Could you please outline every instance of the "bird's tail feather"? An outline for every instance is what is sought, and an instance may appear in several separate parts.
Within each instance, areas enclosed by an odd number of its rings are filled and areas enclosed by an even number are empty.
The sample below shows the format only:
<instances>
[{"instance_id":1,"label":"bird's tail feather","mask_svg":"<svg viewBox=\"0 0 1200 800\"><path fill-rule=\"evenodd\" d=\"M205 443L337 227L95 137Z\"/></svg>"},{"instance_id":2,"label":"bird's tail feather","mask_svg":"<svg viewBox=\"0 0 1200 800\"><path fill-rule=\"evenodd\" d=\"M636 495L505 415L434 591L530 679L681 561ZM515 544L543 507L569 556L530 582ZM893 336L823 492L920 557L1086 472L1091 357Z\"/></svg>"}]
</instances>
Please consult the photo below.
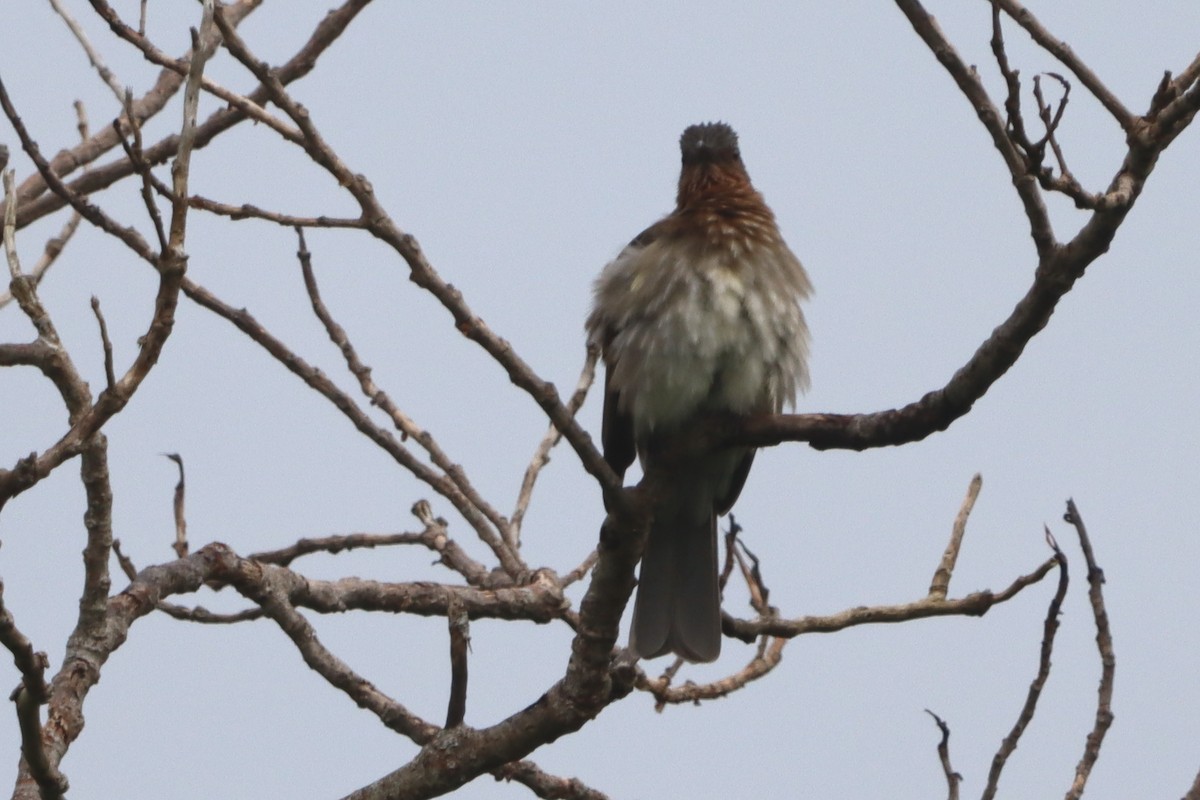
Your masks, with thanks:
<instances>
[{"instance_id":1,"label":"bird's tail feather","mask_svg":"<svg viewBox=\"0 0 1200 800\"><path fill-rule=\"evenodd\" d=\"M718 585L716 519L711 500L702 493L700 498L692 497L692 508L671 509L669 504L659 510L649 532L642 561L629 646L642 658L652 658L671 652L692 662L711 662L718 657L721 645L721 617Z\"/></svg>"}]
</instances>

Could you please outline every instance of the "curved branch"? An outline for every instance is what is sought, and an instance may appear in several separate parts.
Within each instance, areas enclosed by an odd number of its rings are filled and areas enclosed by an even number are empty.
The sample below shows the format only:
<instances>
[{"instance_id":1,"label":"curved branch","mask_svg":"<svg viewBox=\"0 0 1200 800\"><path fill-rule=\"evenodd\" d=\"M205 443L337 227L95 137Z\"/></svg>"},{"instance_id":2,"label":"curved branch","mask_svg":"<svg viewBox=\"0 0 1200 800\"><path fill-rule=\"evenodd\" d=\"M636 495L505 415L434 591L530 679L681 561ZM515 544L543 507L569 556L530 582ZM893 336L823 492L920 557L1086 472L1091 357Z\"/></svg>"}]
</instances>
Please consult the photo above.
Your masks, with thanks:
<instances>
[{"instance_id":1,"label":"curved branch","mask_svg":"<svg viewBox=\"0 0 1200 800\"><path fill-rule=\"evenodd\" d=\"M1087 735L1085 749L1078 763L1072 784L1066 796L1067 800L1077 800L1082 796L1092 769L1099 756L1100 749L1114 717L1111 709L1115 668L1115 657L1107 612L1103 594L1104 574L1096 561L1092 545L1081 516L1073 500L1069 498L1064 519L1075 528L1087 567L1088 593L1096 629L1096 641L1101 663L1101 678L1098 689L1096 712L1092 731Z\"/></svg>"},{"instance_id":2,"label":"curved branch","mask_svg":"<svg viewBox=\"0 0 1200 800\"><path fill-rule=\"evenodd\" d=\"M807 616L791 619L764 618L753 620L736 619L725 613L722 627L725 634L749 642L763 634L788 639L811 633L829 633L866 624L893 623L938 616L982 616L994 606L1010 600L1024 589L1042 580L1057 564L1056 558L1050 558L1030 573L1019 577L1001 592L979 591L957 599L945 600L933 595L908 603L887 606L855 607L832 615L818 616Z\"/></svg>"},{"instance_id":3,"label":"curved branch","mask_svg":"<svg viewBox=\"0 0 1200 800\"><path fill-rule=\"evenodd\" d=\"M650 692L656 698L656 708L661 709L664 705L692 704L707 700L723 698L770 673L781 662L783 650L789 640L781 638L771 638L765 640L754 657L736 672L714 681L698 684L690 681L680 686L668 686L668 676L652 679L640 674L637 688Z\"/></svg>"},{"instance_id":4,"label":"curved branch","mask_svg":"<svg viewBox=\"0 0 1200 800\"><path fill-rule=\"evenodd\" d=\"M991 800L995 795L1001 774L1011 754L1015 751L1026 728L1032 720L1043 689L1049 676L1054 642L1060 624L1059 617L1069 583L1068 561L1047 528L1045 537L1055 553L1052 559L1058 566L1059 578L1055 593L1048 605L1043 627L1043 637L1040 649L1037 673L1028 690L1025 701L1013 726L1003 740L993 758L982 800Z\"/></svg>"}]
</instances>

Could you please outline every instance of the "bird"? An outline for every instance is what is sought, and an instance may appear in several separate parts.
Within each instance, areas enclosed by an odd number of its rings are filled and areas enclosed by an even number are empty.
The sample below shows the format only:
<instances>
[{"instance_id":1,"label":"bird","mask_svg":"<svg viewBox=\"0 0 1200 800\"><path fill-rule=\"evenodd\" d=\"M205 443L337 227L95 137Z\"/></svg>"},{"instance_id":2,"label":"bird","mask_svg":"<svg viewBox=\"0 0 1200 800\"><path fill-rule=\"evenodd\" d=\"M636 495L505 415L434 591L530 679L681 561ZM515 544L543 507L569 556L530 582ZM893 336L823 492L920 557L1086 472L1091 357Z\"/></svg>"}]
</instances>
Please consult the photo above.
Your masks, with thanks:
<instances>
[{"instance_id":1,"label":"bird","mask_svg":"<svg viewBox=\"0 0 1200 800\"><path fill-rule=\"evenodd\" d=\"M634 238L603 270L595 282L593 304L585 325L589 343L599 347L605 368L602 441L605 460L621 478L637 456L645 475L659 474L652 493L652 516L641 562L629 646L637 658L650 659L671 653L691 662L711 662L720 655L721 618L716 519L730 510L743 489L756 449L740 445L706 452L694 458L668 458L670 445L707 419L744 417L780 412L809 387L809 333L801 305L813 292L807 273L782 236L774 214L748 177L735 130L723 122L687 126L680 138L681 166L675 209Z\"/></svg>"}]
</instances>

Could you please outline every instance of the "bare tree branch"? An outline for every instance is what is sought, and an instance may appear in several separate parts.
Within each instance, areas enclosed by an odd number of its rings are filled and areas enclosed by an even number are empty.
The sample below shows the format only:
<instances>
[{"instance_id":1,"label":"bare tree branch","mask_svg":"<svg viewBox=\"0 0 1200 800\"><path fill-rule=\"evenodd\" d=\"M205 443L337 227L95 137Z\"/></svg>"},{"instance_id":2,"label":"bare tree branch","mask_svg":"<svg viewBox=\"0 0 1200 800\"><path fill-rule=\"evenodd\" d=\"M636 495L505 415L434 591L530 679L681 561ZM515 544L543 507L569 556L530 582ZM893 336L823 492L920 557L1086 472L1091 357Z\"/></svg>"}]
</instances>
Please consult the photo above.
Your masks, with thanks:
<instances>
[{"instance_id":1,"label":"bare tree branch","mask_svg":"<svg viewBox=\"0 0 1200 800\"><path fill-rule=\"evenodd\" d=\"M1094 552L1083 521L1073 500L1068 499L1064 519L1075 528L1088 570L1089 598L1097 630L1096 640L1102 667L1102 672L1098 692L1094 727L1088 735L1084 752L1077 766L1073 782L1066 796L1070 800L1077 800L1082 796L1092 769L1098 757L1105 736L1115 717L1111 709L1115 668L1115 658L1109 624L1103 594L1104 575L1095 559Z\"/></svg>"},{"instance_id":2,"label":"bare tree branch","mask_svg":"<svg viewBox=\"0 0 1200 800\"><path fill-rule=\"evenodd\" d=\"M0 80L0 103L22 142L23 147L51 188L69 201L76 210L91 223L122 240L135 253L156 266L160 279L153 314L147 332L143 335L134 361L113 387L105 390L93 405L85 384L79 379L88 407L84 410L72 409L72 426L62 438L39 456L24 461L12 470L0 470L0 508L13 496L27 489L45 477L60 464L83 451L107 420L122 410L156 363L174 324L174 315L186 262L183 246L183 217L187 212L186 204L177 207L173 216L170 249L155 255L137 231L119 226L97 207L69 190L53 172L26 130L11 101L4 86ZM177 159L184 164L177 179L185 196L187 176L186 164L190 151L190 138L178 148ZM185 129L194 120L196 95L192 93L189 103L185 103ZM6 216L16 208L16 199L6 201ZM108 545L104 545L104 555L107 559Z\"/></svg>"},{"instance_id":3,"label":"bare tree branch","mask_svg":"<svg viewBox=\"0 0 1200 800\"><path fill-rule=\"evenodd\" d=\"M178 469L179 479L174 489L173 496L173 516L175 528L175 537L173 548L177 557L182 558L187 557L189 550L185 508L186 494L184 465L181 456L177 453L164 453L163 455L175 463Z\"/></svg>"},{"instance_id":4,"label":"bare tree branch","mask_svg":"<svg viewBox=\"0 0 1200 800\"><path fill-rule=\"evenodd\" d=\"M194 195L188 198L189 205L193 208L228 218L235 221L250 219L261 220L292 228L365 228L365 223L360 219L339 218L322 215L314 217L303 217L266 210L252 204L245 203L237 205L225 203ZM163 186L164 194L169 195Z\"/></svg>"},{"instance_id":5,"label":"bare tree branch","mask_svg":"<svg viewBox=\"0 0 1200 800\"><path fill-rule=\"evenodd\" d=\"M566 779L547 774L535 764L526 759L503 766L491 772L497 780L513 781L526 785L537 797L549 800L609 800L608 796L585 785L576 778Z\"/></svg>"},{"instance_id":6,"label":"bare tree branch","mask_svg":"<svg viewBox=\"0 0 1200 800\"><path fill-rule=\"evenodd\" d=\"M45 182L54 194L68 203L94 226L122 241L131 250L144 260L153 264L156 260L155 254L143 237L133 228L120 225L83 196L67 187L53 171L50 165L43 156L36 142L28 132L10 99L2 79L0 79L0 105L16 132L26 153L34 163Z\"/></svg>"},{"instance_id":7,"label":"bare tree branch","mask_svg":"<svg viewBox=\"0 0 1200 800\"><path fill-rule=\"evenodd\" d=\"M185 559L143 570L124 592L107 600L102 625L79 625L70 637L64 663L51 681L50 710L42 737L49 762L56 765L83 729L83 703L91 689L99 680L102 667L115 650L126 641L131 626L138 619L154 610L160 600L174 594L196 591L211 575L214 561L229 551L221 545L212 545ZM22 792L20 784L14 798L37 797Z\"/></svg>"},{"instance_id":8,"label":"bare tree branch","mask_svg":"<svg viewBox=\"0 0 1200 800\"><path fill-rule=\"evenodd\" d=\"M57 259L78 228L83 217L77 212L73 211L57 236L48 240L42 255L29 274L35 289L39 286L45 275ZM77 126L81 139L85 141L89 138L89 128L86 110L82 102L75 100L74 105L78 121ZM6 190L3 203L6 219L10 205L14 210L12 221L15 236L15 211L17 203L17 192L10 193ZM13 296L10 291L5 291L0 294L0 310L12 300ZM2 171L7 160L7 149L0 144L0 171Z\"/></svg>"},{"instance_id":9,"label":"bare tree branch","mask_svg":"<svg viewBox=\"0 0 1200 800\"><path fill-rule=\"evenodd\" d=\"M450 644L451 681L446 721L444 726L447 730L462 725L465 717L468 681L468 655L470 643L469 630L469 616L460 601L453 594L449 600L447 615Z\"/></svg>"},{"instance_id":10,"label":"bare tree branch","mask_svg":"<svg viewBox=\"0 0 1200 800\"><path fill-rule=\"evenodd\" d=\"M21 738L21 762L19 766L19 781L27 775L31 780L28 785L36 786L39 800L58 800L64 797L69 785L67 778L61 773L48 755L44 746L44 730L40 718L40 704L22 684L13 693L10 698L16 705L17 717Z\"/></svg>"},{"instance_id":11,"label":"bare tree branch","mask_svg":"<svg viewBox=\"0 0 1200 800\"><path fill-rule=\"evenodd\" d=\"M16 704L18 724L21 735L21 749L23 764L44 798L60 798L69 786L67 780L50 761L43 746L40 707L48 701L49 689L45 681L45 672L50 665L46 653L34 651L32 643L17 627L14 618L4 603L4 586L0 581L0 642L12 653L13 660L22 677L21 682L9 698Z\"/></svg>"},{"instance_id":12,"label":"bare tree branch","mask_svg":"<svg viewBox=\"0 0 1200 800\"><path fill-rule=\"evenodd\" d=\"M106 387L109 391L114 388L116 381L113 363L113 348L108 333L107 325L101 309L99 300L94 294L91 298L91 306L98 323L104 357L104 364L106 380Z\"/></svg>"},{"instance_id":13,"label":"bare tree branch","mask_svg":"<svg viewBox=\"0 0 1200 800\"><path fill-rule=\"evenodd\" d=\"M768 674L781 662L783 650L789 639L764 637L754 656L739 670L718 680L699 684L690 681L683 685L673 687L668 684L683 661L676 662L674 670L670 670L658 679L651 679L640 673L636 687L649 692L656 698L656 709L660 710L668 704L693 704L703 700L711 700L726 697Z\"/></svg>"},{"instance_id":14,"label":"bare tree branch","mask_svg":"<svg viewBox=\"0 0 1200 800\"><path fill-rule=\"evenodd\" d=\"M0 642L12 655L14 664L21 674L23 687L35 700L44 703L48 693L44 675L48 665L48 659L44 653L34 651L33 644L18 628L14 618L4 602L4 585L0 580Z\"/></svg>"},{"instance_id":15,"label":"bare tree branch","mask_svg":"<svg viewBox=\"0 0 1200 800\"><path fill-rule=\"evenodd\" d=\"M561 434L555 426L551 425L536 449L523 477L516 504L510 523L505 533L506 539L513 548L519 548L521 526L530 503L536 482L542 470L550 461L550 452L561 439ZM566 403L567 410L574 416L582 406L594 381L596 365L599 357L599 349L594 346L589 346L583 367L574 392Z\"/></svg>"},{"instance_id":16,"label":"bare tree branch","mask_svg":"<svg viewBox=\"0 0 1200 800\"><path fill-rule=\"evenodd\" d=\"M132 135L132 142L127 141L121 133L119 120L113 123L113 128L121 137L120 142L128 158L141 177L141 198L154 227L160 251L165 251L169 245L161 214L155 201L153 190L157 181L144 158L141 126L132 111L132 93L126 93L125 100L127 123ZM169 189L165 193L170 196Z\"/></svg>"},{"instance_id":17,"label":"bare tree branch","mask_svg":"<svg viewBox=\"0 0 1200 800\"><path fill-rule=\"evenodd\" d=\"M462 576L468 584L480 587L493 584L488 568L473 559L449 536L446 521L434 516L427 501L420 500L412 508L412 513L425 527L418 533L374 534L353 534L299 540L296 544L282 549L251 554L249 558L265 563L287 566L298 557L317 552L337 553L343 550L398 544L419 544L440 555L439 563Z\"/></svg>"},{"instance_id":18,"label":"bare tree branch","mask_svg":"<svg viewBox=\"0 0 1200 800\"><path fill-rule=\"evenodd\" d=\"M93 46L78 22L62 4L59 0L50 0L50 4L53 9L63 20L87 56L91 64L102 80L114 94L118 102L122 102L125 92L123 85L107 66Z\"/></svg>"},{"instance_id":19,"label":"bare tree branch","mask_svg":"<svg viewBox=\"0 0 1200 800\"><path fill-rule=\"evenodd\" d=\"M1015 750L1022 735L1033 717L1042 691L1049 675L1054 641L1059 625L1059 616L1069 583L1067 560L1047 528L1045 532L1047 541L1054 552L1053 563L1057 564L1059 572L1058 586L1049 604L1043 628L1043 635L1037 673L1028 690L1025 702L1013 727L1003 740L993 759L984 791L982 795L983 800L991 800L995 795L1000 777L1008 759Z\"/></svg>"},{"instance_id":20,"label":"bare tree branch","mask_svg":"<svg viewBox=\"0 0 1200 800\"><path fill-rule=\"evenodd\" d=\"M829 633L865 624L893 623L929 617L958 615L981 616L994 606L1009 600L1024 589L1042 580L1057 564L1052 557L1030 573L1020 576L1001 592L978 591L961 598L945 600L929 597L908 603L887 606L857 607L827 616L804 616L792 619L768 619L742 620L723 613L723 633L750 643L763 634L784 638L791 638L810 633Z\"/></svg>"},{"instance_id":21,"label":"bare tree branch","mask_svg":"<svg viewBox=\"0 0 1200 800\"><path fill-rule=\"evenodd\" d=\"M964 537L967 521L977 499L982 486L982 476L977 473L972 479L965 497L953 525L951 537L930 585L929 596L941 599L946 599L951 578Z\"/></svg>"},{"instance_id":22,"label":"bare tree branch","mask_svg":"<svg viewBox=\"0 0 1200 800\"><path fill-rule=\"evenodd\" d=\"M959 786L963 777L952 768L949 752L949 744L950 730L948 724L939 716L929 709L924 710L933 718L941 733L941 737L937 749L948 787L948 800L959 800Z\"/></svg>"}]
</instances>

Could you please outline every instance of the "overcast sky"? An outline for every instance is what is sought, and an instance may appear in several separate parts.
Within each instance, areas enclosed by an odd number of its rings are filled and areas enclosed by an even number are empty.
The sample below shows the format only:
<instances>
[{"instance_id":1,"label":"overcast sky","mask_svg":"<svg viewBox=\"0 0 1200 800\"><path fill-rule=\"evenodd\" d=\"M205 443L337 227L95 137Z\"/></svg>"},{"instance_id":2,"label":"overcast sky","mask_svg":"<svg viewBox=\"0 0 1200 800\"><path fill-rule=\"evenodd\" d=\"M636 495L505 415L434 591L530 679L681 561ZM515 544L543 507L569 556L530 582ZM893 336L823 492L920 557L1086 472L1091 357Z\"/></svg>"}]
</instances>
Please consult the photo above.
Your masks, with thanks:
<instances>
[{"instance_id":1,"label":"overcast sky","mask_svg":"<svg viewBox=\"0 0 1200 800\"><path fill-rule=\"evenodd\" d=\"M621 246L673 206L680 131L690 123L723 119L739 131L746 165L812 278L813 385L800 411L858 412L894 408L943 385L1028 289L1036 262L1026 223L1005 169L969 104L891 3L374 3L292 91L353 170L366 174L397 223L420 240L434 266L542 375L567 390L581 365L592 279ZM1061 516L1068 496L1078 502L1104 572L1117 661L1115 720L1086 796L1098 800L1181 797L1200 767L1200 582L1197 391L1200 132L1189 130L1167 151L1109 253L1096 262L1012 370L950 430L901 448L846 454L785 445L762 453L735 512L782 614L792 617L923 597L972 474L985 479L950 592L1000 589L1047 558L1043 524L1066 546L1073 580L1041 709L1006 769L1000 797L1053 797L1067 790L1092 721L1100 671L1081 555ZM656 712L647 694L618 702L580 732L532 754L537 764L617 797L939 798L945 791L929 707L948 721L965 797L976 796L1034 676L1051 580L980 618L931 620L796 639L772 675L723 701ZM430 494L231 325L184 300L161 362L126 410L108 426L116 534L139 567L171 559L173 465L159 454L181 452L188 469L188 527L193 547L219 539L243 554L322 534L414 530L411 503ZM138 622L85 703L87 727L62 764L77 797L337 797L401 765L416 750L318 678L271 622L204 628L153 615ZM308 240L325 297L383 387L464 466L484 495L507 513L546 419L415 285L396 255L361 233L313 231ZM0 575L16 621L57 668L77 610L84 503L76 464L69 464L0 513ZM192 214L188 274L235 307L246 307L299 353L354 389L304 297L291 231L263 222L231 223ZM1165 71L1183 68L1200 48L1200 3L1058 0L1030 5L1139 114ZM75 141L73 99L84 99L94 129L115 117L116 104L47 2L15 0L0 30L0 73L32 133L50 153ZM112 240L82 229L43 284L42 296L94 390L104 383L90 295L106 310L118 366L129 362L150 314L155 276ZM353 215L348 196L267 128L245 126L194 156L193 191L297 214ZM324 642L383 690L431 720L445 713L445 621L359 614L322 619L310 614ZM569 653L566 625L475 623L467 724L487 726L524 707L561 675ZM598 490L564 447L547 470L522 534L529 562L567 572L594 546L602 513ZM62 433L65 414L50 384L30 369L0 371L0 466L48 446ZM1121 131L1077 84L1060 135L1069 165L1089 190L1102 190L1124 156ZM304 41L325 4L268 2L240 28L260 57L278 64ZM424 551L390 550L298 562L306 575L448 580ZM950 37L996 92L988 2L930 4ZM69 2L112 70L140 96L157 72L109 35L84 2ZM149 34L167 53L183 53L199 6L151 3ZM130 182L94 198L126 223L151 230ZM1010 56L1024 77L1061 68L1009 26ZM680 677L704 681L738 668L752 650L730 639L717 665L687 668ZM0 723L0 786L15 776L19 739L12 713ZM27 265L66 217L58 215L19 234ZM485 776L458 793L463 798L531 797ZM14 306L0 310L0 340L28 341L29 324ZM208 74L240 92L255 84L222 53ZM1086 217L1054 199L1056 234L1067 240ZM430 498L459 540L484 556L446 502ZM31 171L7 122L0 124L20 179ZM151 141L178 127L178 104L146 129ZM213 609L242 607L228 591L198 599ZM600 402L593 396L580 418L598 435ZM19 673L1 658L0 686L15 686ZM740 591L725 599L731 613L749 615ZM115 4L132 21L138 3Z\"/></svg>"}]
</instances>

